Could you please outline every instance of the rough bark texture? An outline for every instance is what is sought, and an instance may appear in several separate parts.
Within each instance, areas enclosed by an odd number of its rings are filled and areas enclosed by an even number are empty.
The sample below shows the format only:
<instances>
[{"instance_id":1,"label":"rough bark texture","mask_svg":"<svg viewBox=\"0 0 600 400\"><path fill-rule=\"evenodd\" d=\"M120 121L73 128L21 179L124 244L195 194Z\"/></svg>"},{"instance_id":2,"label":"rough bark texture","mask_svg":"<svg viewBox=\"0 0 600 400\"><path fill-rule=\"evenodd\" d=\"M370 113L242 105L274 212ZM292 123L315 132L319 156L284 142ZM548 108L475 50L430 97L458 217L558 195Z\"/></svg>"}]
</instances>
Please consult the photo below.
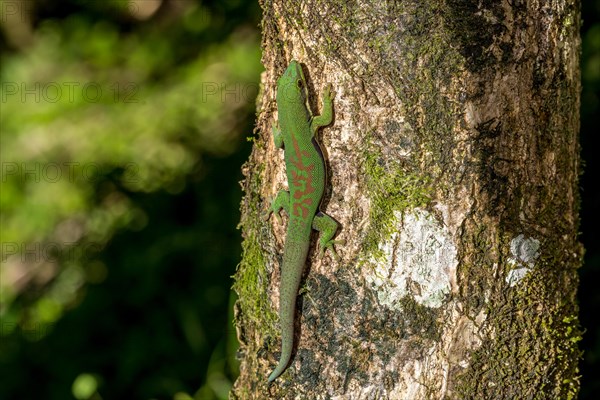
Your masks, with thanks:
<instances>
[{"instance_id":1,"label":"rough bark texture","mask_svg":"<svg viewBox=\"0 0 600 400\"><path fill-rule=\"evenodd\" d=\"M264 89L260 95L255 148L246 166L241 226L244 237L244 255L236 276L236 321L240 343L241 374L231 393L234 399L570 399L578 392L579 329L575 296L582 249L577 240L578 227L579 31L579 2L431 0L385 1L331 1L263 2ZM303 293L299 298L297 352L287 372L269 388L265 378L276 363L280 344L277 319L279 273L286 226L259 218L278 189L286 187L283 153L272 145L271 127L276 119L275 81L292 58L304 63L313 99L329 81L336 92L334 123L320 134L330 175L323 210L341 222L342 262L318 258L313 244L309 257Z\"/></svg>"}]
</instances>

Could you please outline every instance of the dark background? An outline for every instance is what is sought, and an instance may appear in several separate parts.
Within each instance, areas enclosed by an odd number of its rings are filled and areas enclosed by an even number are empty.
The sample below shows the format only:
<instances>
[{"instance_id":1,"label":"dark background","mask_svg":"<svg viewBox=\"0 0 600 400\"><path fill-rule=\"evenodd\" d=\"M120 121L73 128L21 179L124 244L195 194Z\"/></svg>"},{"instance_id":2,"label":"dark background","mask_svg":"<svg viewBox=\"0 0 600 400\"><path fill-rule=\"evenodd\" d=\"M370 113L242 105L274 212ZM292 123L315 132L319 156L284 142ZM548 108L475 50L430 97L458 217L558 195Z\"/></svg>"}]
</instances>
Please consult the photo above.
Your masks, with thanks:
<instances>
[{"instance_id":1,"label":"dark background","mask_svg":"<svg viewBox=\"0 0 600 400\"><path fill-rule=\"evenodd\" d=\"M3 162L41 166L68 161L103 166L87 179L54 181L40 172L2 178L2 244L37 243L48 249L48 243L59 243L57 254L16 259L3 257L13 271L24 274L15 290L2 292L0 344L0 399L224 399L237 373L235 332L233 328L231 279L241 255L239 220L241 167L249 154L255 114L254 98L260 72L260 9L254 1L163 1L156 10L139 2L80 0L32 0L16 21L7 17L9 0L3 3L1 49L3 95L1 117ZM600 308L600 275L598 158L595 152L600 112L600 1L583 2L582 108L581 146L585 165L581 181L581 239L586 248L579 295L584 333L581 399L595 399L600 387L600 333L595 313ZM63 95L56 103L30 96L20 100L6 95L13 83L64 82L98 82L105 89L119 83L118 95L96 102L85 98L72 102ZM56 143L36 153L39 137L32 134L37 129ZM169 163L172 150L180 148L183 163ZM59 230L54 222L74 214L78 216ZM100 130L104 118L120 121ZM8 273L2 277L6 285L15 277ZM70 129L82 138L69 141ZM58 128L47 121L63 121ZM76 238L74 245L67 244L66 238Z\"/></svg>"},{"instance_id":2,"label":"dark background","mask_svg":"<svg viewBox=\"0 0 600 400\"><path fill-rule=\"evenodd\" d=\"M581 132L580 137L584 167L580 182L581 192L580 230L582 242L586 250L583 267L579 270L581 280L578 297L580 304L580 321L584 331L581 347L584 353L581 364L582 386L580 394L580 400L596 399L600 393L600 323L598 314L600 310L600 291L598 287L600 280L600 219L600 186L599 182L600 170L599 158L597 154L600 117L600 0L584 0L582 4L583 27L581 31L582 39L582 73Z\"/></svg>"}]
</instances>

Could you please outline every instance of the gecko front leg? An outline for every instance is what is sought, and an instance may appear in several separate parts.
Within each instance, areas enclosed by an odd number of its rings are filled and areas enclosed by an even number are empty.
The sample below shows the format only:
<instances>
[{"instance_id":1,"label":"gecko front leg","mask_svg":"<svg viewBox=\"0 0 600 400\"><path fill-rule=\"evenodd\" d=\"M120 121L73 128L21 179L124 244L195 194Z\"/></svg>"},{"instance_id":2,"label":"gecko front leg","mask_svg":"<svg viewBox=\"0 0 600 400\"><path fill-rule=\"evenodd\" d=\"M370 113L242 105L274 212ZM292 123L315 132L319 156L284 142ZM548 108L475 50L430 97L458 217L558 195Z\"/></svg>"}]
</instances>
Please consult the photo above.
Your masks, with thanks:
<instances>
[{"instance_id":1,"label":"gecko front leg","mask_svg":"<svg viewBox=\"0 0 600 400\"><path fill-rule=\"evenodd\" d=\"M310 128L314 136L318 129L328 125L332 122L333 118L333 108L332 101L334 94L331 89L331 85L327 85L322 94L322 108L321 115L312 117Z\"/></svg>"}]
</instances>

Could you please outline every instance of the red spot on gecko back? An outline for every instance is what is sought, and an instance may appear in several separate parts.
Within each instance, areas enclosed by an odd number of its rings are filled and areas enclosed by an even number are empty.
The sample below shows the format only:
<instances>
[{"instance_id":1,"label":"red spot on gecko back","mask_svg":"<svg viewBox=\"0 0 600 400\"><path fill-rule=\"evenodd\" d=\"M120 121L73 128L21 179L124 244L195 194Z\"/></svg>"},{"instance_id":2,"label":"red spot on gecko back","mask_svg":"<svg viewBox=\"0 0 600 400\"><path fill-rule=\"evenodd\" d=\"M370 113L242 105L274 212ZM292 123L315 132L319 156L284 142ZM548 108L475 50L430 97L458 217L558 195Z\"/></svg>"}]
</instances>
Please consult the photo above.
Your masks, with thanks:
<instances>
[{"instance_id":1,"label":"red spot on gecko back","mask_svg":"<svg viewBox=\"0 0 600 400\"><path fill-rule=\"evenodd\" d=\"M310 157L309 152L300 150L297 140L293 133L291 137L294 149L294 153L291 158L291 162L295 169L292 173L292 180L291 184L294 188L293 193L293 215L304 218L308 217L309 206L313 204L313 199L309 197L316 190L313 186L311 171L314 169L314 165L307 165L304 161Z\"/></svg>"}]
</instances>

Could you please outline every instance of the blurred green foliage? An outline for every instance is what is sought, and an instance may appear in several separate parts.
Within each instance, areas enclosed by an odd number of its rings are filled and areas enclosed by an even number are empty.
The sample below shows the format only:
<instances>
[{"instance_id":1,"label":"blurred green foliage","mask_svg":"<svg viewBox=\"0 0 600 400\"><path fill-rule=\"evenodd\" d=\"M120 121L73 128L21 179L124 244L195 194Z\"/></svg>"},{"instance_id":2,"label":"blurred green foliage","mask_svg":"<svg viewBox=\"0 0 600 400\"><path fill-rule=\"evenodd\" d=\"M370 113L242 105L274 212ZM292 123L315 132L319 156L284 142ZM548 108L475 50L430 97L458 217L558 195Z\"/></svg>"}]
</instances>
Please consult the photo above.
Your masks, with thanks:
<instances>
[{"instance_id":1,"label":"blurred green foliage","mask_svg":"<svg viewBox=\"0 0 600 400\"><path fill-rule=\"evenodd\" d=\"M252 131L260 70L259 7L252 1L202 2L187 0L72 0L60 2L2 0L1 31L0 113L2 178L0 184L2 267L0 278L0 399L225 399L236 372L236 341L232 326L230 280L241 253L239 236L240 168L249 151L245 139Z\"/></svg>"}]
</instances>

